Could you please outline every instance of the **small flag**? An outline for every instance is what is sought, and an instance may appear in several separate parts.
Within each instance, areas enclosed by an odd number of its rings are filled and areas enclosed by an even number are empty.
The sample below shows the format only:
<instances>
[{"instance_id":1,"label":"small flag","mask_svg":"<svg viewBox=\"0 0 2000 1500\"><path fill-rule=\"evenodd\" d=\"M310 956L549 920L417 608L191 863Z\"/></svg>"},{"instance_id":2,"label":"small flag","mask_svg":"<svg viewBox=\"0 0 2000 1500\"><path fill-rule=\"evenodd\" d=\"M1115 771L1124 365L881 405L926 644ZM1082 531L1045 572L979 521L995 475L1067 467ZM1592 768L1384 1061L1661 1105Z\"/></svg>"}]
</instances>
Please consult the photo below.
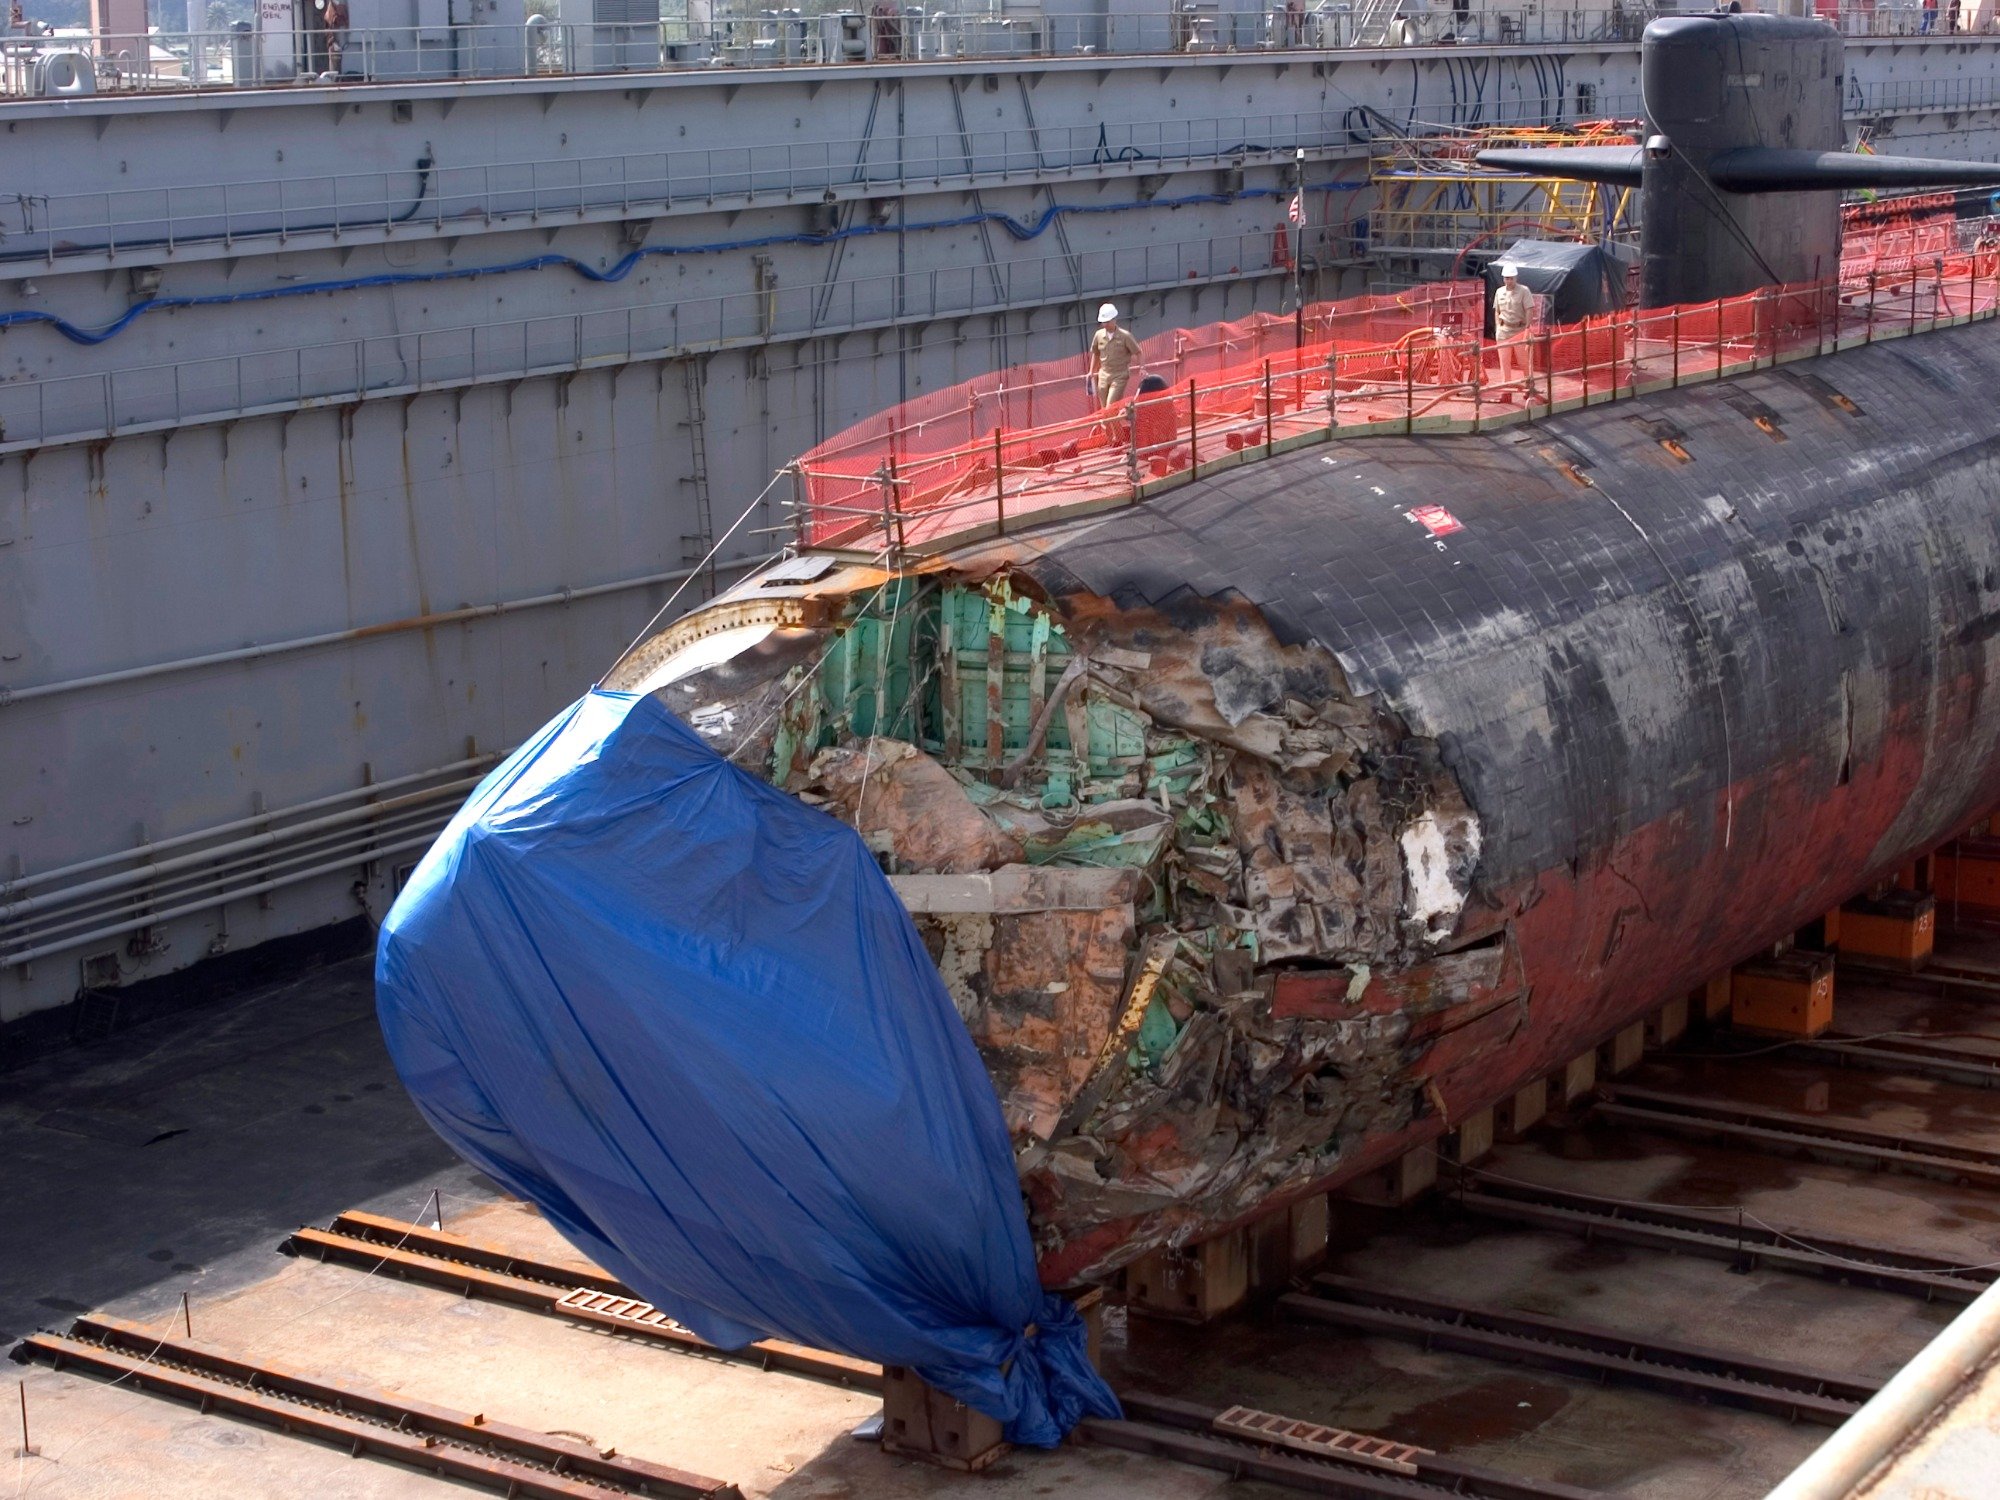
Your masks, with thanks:
<instances>
[{"instance_id":1,"label":"small flag","mask_svg":"<svg viewBox=\"0 0 2000 1500\"><path fill-rule=\"evenodd\" d=\"M1304 221L1304 216L1302 192L1295 194L1288 204L1288 220L1295 225L1302 225Z\"/></svg>"}]
</instances>

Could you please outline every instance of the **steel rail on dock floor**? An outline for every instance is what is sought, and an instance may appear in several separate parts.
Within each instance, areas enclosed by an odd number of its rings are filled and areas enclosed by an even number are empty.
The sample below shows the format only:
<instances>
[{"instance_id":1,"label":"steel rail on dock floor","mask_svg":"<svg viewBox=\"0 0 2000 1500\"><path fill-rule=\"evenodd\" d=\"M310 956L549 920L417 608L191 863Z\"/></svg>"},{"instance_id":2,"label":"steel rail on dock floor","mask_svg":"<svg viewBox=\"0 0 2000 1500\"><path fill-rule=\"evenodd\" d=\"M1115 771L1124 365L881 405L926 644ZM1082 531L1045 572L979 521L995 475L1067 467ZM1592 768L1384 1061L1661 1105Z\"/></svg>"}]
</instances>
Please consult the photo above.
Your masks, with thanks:
<instances>
[{"instance_id":1,"label":"steel rail on dock floor","mask_svg":"<svg viewBox=\"0 0 2000 1500\"><path fill-rule=\"evenodd\" d=\"M1659 1338L1637 1336L1612 1329L1385 1288L1338 1275L1322 1274L1313 1279L1314 1294L1286 1294L1277 1305L1290 1316L1369 1332L1409 1338L1434 1347L1591 1378L1649 1387L1683 1396L1837 1426L1856 1412L1880 1387L1880 1382Z\"/></svg>"},{"instance_id":2,"label":"steel rail on dock floor","mask_svg":"<svg viewBox=\"0 0 2000 1500\"><path fill-rule=\"evenodd\" d=\"M338 1216L328 1230L304 1228L291 1235L281 1248L291 1254L306 1255L594 1326L694 1353L748 1362L872 1390L882 1388L881 1366L801 1345L768 1339L736 1351L721 1350L676 1323L605 1272L533 1260L451 1234L365 1213L350 1212Z\"/></svg>"},{"instance_id":3,"label":"steel rail on dock floor","mask_svg":"<svg viewBox=\"0 0 2000 1500\"><path fill-rule=\"evenodd\" d=\"M310 1256L639 1337L697 1354L725 1354L675 1324L597 1311L576 1293L592 1298L634 1299L629 1289L601 1271L540 1261L454 1235L363 1212L341 1214L328 1230L300 1229L283 1244L287 1253ZM1098 1443L1233 1473L1308 1493L1371 1500L1436 1500L1441 1493L1477 1500L1596 1500L1595 1493L1548 1482L1518 1480L1435 1455L1425 1455L1414 1478L1393 1474L1335 1455L1312 1458L1215 1427L1222 1410L1146 1394L1119 1393L1127 1411L1127 1421L1087 1420L1079 1431ZM732 1355L774 1369L824 1376L859 1388L881 1389L879 1365L773 1340Z\"/></svg>"},{"instance_id":4,"label":"steel rail on dock floor","mask_svg":"<svg viewBox=\"0 0 2000 1500\"><path fill-rule=\"evenodd\" d=\"M1634 1203L1518 1181L1500 1181L1465 1174L1445 1204L1481 1217L1576 1234L1586 1240L1607 1240L1719 1260L1743 1269L1763 1266L1826 1277L1843 1283L1968 1304L1997 1278L1994 1270L1967 1270L1949 1261L1889 1246L1749 1222L1724 1210L1705 1210L1675 1205Z\"/></svg>"},{"instance_id":5,"label":"steel rail on dock floor","mask_svg":"<svg viewBox=\"0 0 2000 1500\"><path fill-rule=\"evenodd\" d=\"M1795 1056L1805 1060L1934 1079L1967 1087L2000 1089L2000 1053L1982 1054L1943 1043L1914 1038L1865 1037L1829 1032L1816 1039L1800 1042L1792 1049ZM2000 1035L1991 1040L2000 1047Z\"/></svg>"},{"instance_id":6,"label":"steel rail on dock floor","mask_svg":"<svg viewBox=\"0 0 2000 1500\"><path fill-rule=\"evenodd\" d=\"M1366 1500L1436 1500L1445 1495L1470 1500L1600 1500L1600 1494L1552 1481L1516 1479L1432 1453L1415 1460L1416 1474L1406 1475L1307 1457L1248 1440L1217 1427L1224 1409L1146 1393L1120 1392L1127 1418L1121 1422L1087 1417L1077 1429L1088 1441L1226 1472L1236 1479L1252 1479L1312 1494Z\"/></svg>"},{"instance_id":7,"label":"steel rail on dock floor","mask_svg":"<svg viewBox=\"0 0 2000 1500\"><path fill-rule=\"evenodd\" d=\"M530 1430L418 1401L262 1364L191 1339L166 1337L122 1320L94 1315L76 1320L68 1334L34 1334L14 1349L15 1360L45 1362L58 1371L83 1369L141 1390L347 1449L350 1455L378 1457L505 1494L549 1500L600 1500L609 1495L684 1497L688 1500L743 1500L736 1485L602 1450L575 1439Z\"/></svg>"},{"instance_id":8,"label":"steel rail on dock floor","mask_svg":"<svg viewBox=\"0 0 2000 1500\"><path fill-rule=\"evenodd\" d=\"M2000 1189L2000 1153L1959 1143L1943 1137L1764 1106L1615 1084L1602 1087L1593 1114L1636 1127L1726 1141L1775 1154L1803 1156L1840 1164L1885 1168L1941 1180Z\"/></svg>"}]
</instances>

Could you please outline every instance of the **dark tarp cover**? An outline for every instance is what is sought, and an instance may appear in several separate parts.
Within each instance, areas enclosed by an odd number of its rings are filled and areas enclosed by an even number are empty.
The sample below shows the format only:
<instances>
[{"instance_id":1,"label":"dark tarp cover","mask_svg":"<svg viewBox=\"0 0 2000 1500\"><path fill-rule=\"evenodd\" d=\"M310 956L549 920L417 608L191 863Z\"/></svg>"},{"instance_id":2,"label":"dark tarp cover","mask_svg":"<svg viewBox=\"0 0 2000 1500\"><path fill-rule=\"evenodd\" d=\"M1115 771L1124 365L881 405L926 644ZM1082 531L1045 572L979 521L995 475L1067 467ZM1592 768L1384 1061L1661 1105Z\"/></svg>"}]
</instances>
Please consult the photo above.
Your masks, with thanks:
<instances>
[{"instance_id":1,"label":"dark tarp cover","mask_svg":"<svg viewBox=\"0 0 2000 1500\"><path fill-rule=\"evenodd\" d=\"M1117 1415L1116 1400L1086 1359L1081 1316L1040 1287L1007 1133L989 1077L909 917L860 839L846 826L728 764L653 698L592 691L489 775L420 863L382 928L377 961L378 1010L392 1057L419 1110L462 1156L541 1211L581 1251L701 1337L728 1349L770 1336L915 1369L927 1382L1004 1422L1009 1440L1050 1447L1085 1414Z\"/></svg>"}]
</instances>

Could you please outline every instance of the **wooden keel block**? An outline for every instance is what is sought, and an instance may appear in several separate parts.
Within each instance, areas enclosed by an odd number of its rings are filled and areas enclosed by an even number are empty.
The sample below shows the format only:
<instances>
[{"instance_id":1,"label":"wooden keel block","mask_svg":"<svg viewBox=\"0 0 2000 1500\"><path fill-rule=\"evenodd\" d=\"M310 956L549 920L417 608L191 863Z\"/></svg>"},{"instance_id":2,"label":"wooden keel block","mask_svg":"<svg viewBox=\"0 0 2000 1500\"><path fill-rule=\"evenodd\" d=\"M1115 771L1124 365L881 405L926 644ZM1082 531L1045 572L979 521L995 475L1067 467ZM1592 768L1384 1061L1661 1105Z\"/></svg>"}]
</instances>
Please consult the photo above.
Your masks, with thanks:
<instances>
[{"instance_id":1,"label":"wooden keel block","mask_svg":"<svg viewBox=\"0 0 2000 1500\"><path fill-rule=\"evenodd\" d=\"M1500 1140L1520 1140L1544 1118L1547 1106L1548 1085L1546 1080L1537 1080L1521 1088L1495 1108L1495 1129Z\"/></svg>"},{"instance_id":2,"label":"wooden keel block","mask_svg":"<svg viewBox=\"0 0 2000 1500\"><path fill-rule=\"evenodd\" d=\"M1237 1229L1197 1244L1152 1252L1125 1270L1128 1309L1137 1313L1200 1324L1238 1308L1249 1295L1251 1260L1249 1230Z\"/></svg>"},{"instance_id":3,"label":"wooden keel block","mask_svg":"<svg viewBox=\"0 0 2000 1500\"><path fill-rule=\"evenodd\" d=\"M1251 1224L1247 1230L1250 1261L1250 1288L1253 1293L1288 1291L1296 1278L1318 1266L1327 1256L1329 1235L1329 1208L1326 1194L1316 1194Z\"/></svg>"},{"instance_id":4,"label":"wooden keel block","mask_svg":"<svg viewBox=\"0 0 2000 1500\"><path fill-rule=\"evenodd\" d=\"M1597 1074L1597 1054L1594 1049L1571 1060L1565 1067L1561 1076L1561 1102L1566 1106L1589 1094L1595 1087Z\"/></svg>"},{"instance_id":5,"label":"wooden keel block","mask_svg":"<svg viewBox=\"0 0 2000 1500\"><path fill-rule=\"evenodd\" d=\"M1615 1077L1631 1070L1642 1060L1646 1041L1646 1025L1642 1020L1624 1028L1599 1046L1599 1067L1604 1076Z\"/></svg>"},{"instance_id":6,"label":"wooden keel block","mask_svg":"<svg viewBox=\"0 0 2000 1500\"><path fill-rule=\"evenodd\" d=\"M1938 870L1938 854L1932 853L1921 857L1898 871L1893 883L1895 888L1918 893L1933 893L1937 892Z\"/></svg>"},{"instance_id":7,"label":"wooden keel block","mask_svg":"<svg viewBox=\"0 0 2000 1500\"><path fill-rule=\"evenodd\" d=\"M1461 1164L1472 1164L1491 1154L1495 1135L1495 1112L1490 1108L1465 1117L1447 1139L1447 1149L1451 1159Z\"/></svg>"},{"instance_id":8,"label":"wooden keel block","mask_svg":"<svg viewBox=\"0 0 2000 1500\"><path fill-rule=\"evenodd\" d=\"M1865 898L1849 903L1845 910L1844 939L1841 954L1843 961L1866 967L1888 968L1914 972L1928 963L1932 955L1936 929L1936 897L1898 889L1874 899Z\"/></svg>"},{"instance_id":9,"label":"wooden keel block","mask_svg":"<svg viewBox=\"0 0 2000 1500\"><path fill-rule=\"evenodd\" d=\"M1710 978L1702 988L1694 993L1692 998L1698 1001L1700 1017L1706 1022L1711 1022L1726 1016L1730 1010L1732 993L1732 974L1725 971Z\"/></svg>"},{"instance_id":10,"label":"wooden keel block","mask_svg":"<svg viewBox=\"0 0 2000 1500\"><path fill-rule=\"evenodd\" d=\"M883 1366L883 1424L881 1444L885 1452L919 1459L962 1472L975 1472L991 1464L1007 1450L1000 1422L934 1389L905 1367Z\"/></svg>"},{"instance_id":11,"label":"wooden keel block","mask_svg":"<svg viewBox=\"0 0 2000 1500\"><path fill-rule=\"evenodd\" d=\"M1093 1368L1102 1370L1102 1344L1105 1294L1102 1287L1089 1286L1076 1291L1067 1292L1063 1294L1071 1301L1084 1321L1086 1329L1086 1354Z\"/></svg>"},{"instance_id":12,"label":"wooden keel block","mask_svg":"<svg viewBox=\"0 0 2000 1500\"><path fill-rule=\"evenodd\" d=\"M1427 1145L1407 1153L1395 1162L1353 1180L1340 1190L1342 1198L1378 1207L1400 1207L1420 1196L1434 1186L1437 1178L1437 1150Z\"/></svg>"},{"instance_id":13,"label":"wooden keel block","mask_svg":"<svg viewBox=\"0 0 2000 1500\"><path fill-rule=\"evenodd\" d=\"M1646 1046L1658 1048L1671 1045L1685 1034L1689 1023L1689 1003L1686 996L1665 1003L1644 1022Z\"/></svg>"},{"instance_id":14,"label":"wooden keel block","mask_svg":"<svg viewBox=\"0 0 2000 1500\"><path fill-rule=\"evenodd\" d=\"M1794 946L1815 951L1836 951L1840 944L1842 912L1840 908L1834 908L1801 928L1794 935Z\"/></svg>"},{"instance_id":15,"label":"wooden keel block","mask_svg":"<svg viewBox=\"0 0 2000 1500\"><path fill-rule=\"evenodd\" d=\"M1778 956L1760 958L1737 967L1732 978L1731 1021L1737 1028L1785 1036L1814 1037L1825 1031L1833 1021L1834 961L1831 955L1794 949Z\"/></svg>"},{"instance_id":16,"label":"wooden keel block","mask_svg":"<svg viewBox=\"0 0 2000 1500\"><path fill-rule=\"evenodd\" d=\"M1276 1292L1287 1287L1294 1275L1289 1210L1280 1210L1253 1222L1245 1231L1248 1241L1250 1290L1254 1293Z\"/></svg>"},{"instance_id":17,"label":"wooden keel block","mask_svg":"<svg viewBox=\"0 0 2000 1500\"><path fill-rule=\"evenodd\" d=\"M1327 1259L1330 1240L1331 1208L1329 1195L1321 1193L1294 1203L1287 1212L1292 1244L1292 1261L1295 1275L1315 1269Z\"/></svg>"}]
</instances>

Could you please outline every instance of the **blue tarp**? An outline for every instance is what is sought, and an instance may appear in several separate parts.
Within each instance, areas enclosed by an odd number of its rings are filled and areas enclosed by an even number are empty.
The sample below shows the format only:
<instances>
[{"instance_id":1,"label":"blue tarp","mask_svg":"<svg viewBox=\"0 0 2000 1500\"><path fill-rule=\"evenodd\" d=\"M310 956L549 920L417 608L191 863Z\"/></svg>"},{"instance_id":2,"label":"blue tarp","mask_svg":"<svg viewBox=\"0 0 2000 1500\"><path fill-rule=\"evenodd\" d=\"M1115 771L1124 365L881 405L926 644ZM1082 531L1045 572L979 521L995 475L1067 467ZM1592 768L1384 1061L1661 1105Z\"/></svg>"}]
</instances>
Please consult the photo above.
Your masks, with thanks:
<instances>
[{"instance_id":1,"label":"blue tarp","mask_svg":"<svg viewBox=\"0 0 2000 1500\"><path fill-rule=\"evenodd\" d=\"M770 1336L915 1369L928 1383L1003 1421L1011 1441L1049 1447L1085 1414L1117 1415L1116 1400L1086 1360L1079 1314L1040 1288L1006 1129L988 1075L912 923L860 839L844 825L728 764L653 698L592 691L489 775L418 866L380 932L377 1006L392 1058L421 1113L464 1158L540 1209L574 1246L703 1338L729 1349Z\"/></svg>"}]
</instances>

